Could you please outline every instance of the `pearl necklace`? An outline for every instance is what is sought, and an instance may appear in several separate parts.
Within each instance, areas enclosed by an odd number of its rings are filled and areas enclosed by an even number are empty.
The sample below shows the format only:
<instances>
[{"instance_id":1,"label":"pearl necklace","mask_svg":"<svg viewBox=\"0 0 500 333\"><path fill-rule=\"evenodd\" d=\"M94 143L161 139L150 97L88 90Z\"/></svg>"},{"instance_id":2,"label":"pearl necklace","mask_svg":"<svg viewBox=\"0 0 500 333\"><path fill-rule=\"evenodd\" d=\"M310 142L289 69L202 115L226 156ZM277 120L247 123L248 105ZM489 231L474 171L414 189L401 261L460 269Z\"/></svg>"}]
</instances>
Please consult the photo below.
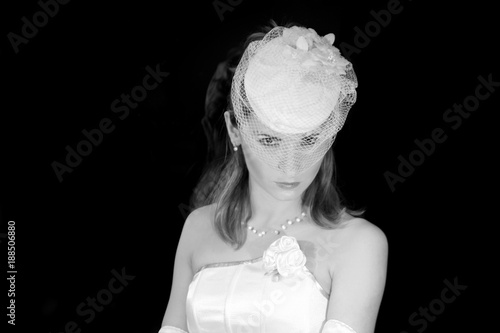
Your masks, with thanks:
<instances>
[{"instance_id":1,"label":"pearl necklace","mask_svg":"<svg viewBox=\"0 0 500 333\"><path fill-rule=\"evenodd\" d=\"M306 215L306 212L302 212L300 217L296 217L292 220L287 220L286 223L281 225L281 229L286 230L288 226L290 226L294 224L294 223L298 223L302 221ZM259 231L252 226L247 226L247 229L251 231L255 234L261 237L266 234L266 231ZM279 230L274 229L274 234L278 235L282 232ZM245 225L245 222L241 222L242 225Z\"/></svg>"}]
</instances>

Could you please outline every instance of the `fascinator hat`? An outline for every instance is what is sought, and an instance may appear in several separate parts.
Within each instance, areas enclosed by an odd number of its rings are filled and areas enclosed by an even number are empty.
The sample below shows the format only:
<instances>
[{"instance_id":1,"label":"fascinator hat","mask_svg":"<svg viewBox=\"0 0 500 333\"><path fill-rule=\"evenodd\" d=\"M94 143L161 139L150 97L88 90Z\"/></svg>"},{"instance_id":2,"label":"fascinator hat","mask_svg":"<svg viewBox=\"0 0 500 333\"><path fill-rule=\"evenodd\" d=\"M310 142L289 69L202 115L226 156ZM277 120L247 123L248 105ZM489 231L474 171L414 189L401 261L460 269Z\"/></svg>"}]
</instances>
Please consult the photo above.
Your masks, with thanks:
<instances>
[{"instance_id":1,"label":"fascinator hat","mask_svg":"<svg viewBox=\"0 0 500 333\"><path fill-rule=\"evenodd\" d=\"M331 33L321 37L313 29L294 26L290 28L276 27L267 33L262 40L252 42L245 51L237 67L233 78L231 90L231 99L238 127L244 141L256 156L273 168L287 175L299 174L320 160L330 148L338 131L342 128L349 110L356 100L357 79L350 62L341 56L340 52L333 44L336 37Z\"/></svg>"}]
</instances>

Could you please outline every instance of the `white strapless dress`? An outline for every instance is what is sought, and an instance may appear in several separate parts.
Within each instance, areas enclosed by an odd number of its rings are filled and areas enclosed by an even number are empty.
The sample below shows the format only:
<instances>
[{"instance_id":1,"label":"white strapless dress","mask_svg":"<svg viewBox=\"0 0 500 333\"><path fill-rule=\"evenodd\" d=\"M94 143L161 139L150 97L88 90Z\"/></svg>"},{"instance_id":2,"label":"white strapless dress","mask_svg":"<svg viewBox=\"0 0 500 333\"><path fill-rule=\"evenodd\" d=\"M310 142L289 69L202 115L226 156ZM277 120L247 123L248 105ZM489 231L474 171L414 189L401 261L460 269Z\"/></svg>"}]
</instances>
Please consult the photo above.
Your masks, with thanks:
<instances>
[{"instance_id":1,"label":"white strapless dress","mask_svg":"<svg viewBox=\"0 0 500 333\"><path fill-rule=\"evenodd\" d=\"M323 289L314 276L305 265L306 258L294 237L282 236L270 245L262 257L255 258L250 260L208 264L199 269L194 276L188 290L186 306L187 323L189 333L248 333L252 332L267 333L320 333L326 320L329 293Z\"/></svg>"}]
</instances>

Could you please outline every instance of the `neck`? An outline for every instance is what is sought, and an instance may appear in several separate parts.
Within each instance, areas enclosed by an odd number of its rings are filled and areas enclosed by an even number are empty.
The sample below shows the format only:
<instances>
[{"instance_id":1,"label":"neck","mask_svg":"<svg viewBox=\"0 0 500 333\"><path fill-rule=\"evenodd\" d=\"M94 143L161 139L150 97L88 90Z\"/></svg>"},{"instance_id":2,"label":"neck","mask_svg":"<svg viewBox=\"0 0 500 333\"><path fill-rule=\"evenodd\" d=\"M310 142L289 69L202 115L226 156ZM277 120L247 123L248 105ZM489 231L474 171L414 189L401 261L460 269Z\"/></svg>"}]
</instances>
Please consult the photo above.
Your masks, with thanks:
<instances>
[{"instance_id":1,"label":"neck","mask_svg":"<svg viewBox=\"0 0 500 333\"><path fill-rule=\"evenodd\" d=\"M250 182L249 187L252 212L252 216L249 222L250 225L258 229L281 229L280 225L291 219L292 221L295 217L299 217L302 211L301 204L301 197L290 200L279 200L273 197L259 186Z\"/></svg>"}]
</instances>

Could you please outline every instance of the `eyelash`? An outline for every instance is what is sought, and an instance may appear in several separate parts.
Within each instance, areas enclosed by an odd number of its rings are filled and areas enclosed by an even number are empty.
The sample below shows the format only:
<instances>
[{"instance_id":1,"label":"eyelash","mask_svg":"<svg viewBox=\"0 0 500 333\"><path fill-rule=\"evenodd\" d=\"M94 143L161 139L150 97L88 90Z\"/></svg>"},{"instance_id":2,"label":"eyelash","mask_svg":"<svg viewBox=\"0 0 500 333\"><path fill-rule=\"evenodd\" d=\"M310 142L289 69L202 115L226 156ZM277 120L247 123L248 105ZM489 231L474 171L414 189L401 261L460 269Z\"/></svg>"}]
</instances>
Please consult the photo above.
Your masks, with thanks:
<instances>
[{"instance_id":1,"label":"eyelash","mask_svg":"<svg viewBox=\"0 0 500 333\"><path fill-rule=\"evenodd\" d=\"M269 147L273 147L277 146L277 143L270 143L268 140L282 141L280 139L273 137L267 137L257 140L263 145Z\"/></svg>"},{"instance_id":2,"label":"eyelash","mask_svg":"<svg viewBox=\"0 0 500 333\"><path fill-rule=\"evenodd\" d=\"M317 136L310 136L308 137L303 139L302 145L311 146L313 146L316 142L318 138Z\"/></svg>"},{"instance_id":3,"label":"eyelash","mask_svg":"<svg viewBox=\"0 0 500 333\"><path fill-rule=\"evenodd\" d=\"M274 137L266 137L258 140L260 144L261 144L267 147L276 147L281 139ZM301 145L304 146L313 146L316 142L318 138L317 136L309 136L305 138L303 138Z\"/></svg>"}]
</instances>

